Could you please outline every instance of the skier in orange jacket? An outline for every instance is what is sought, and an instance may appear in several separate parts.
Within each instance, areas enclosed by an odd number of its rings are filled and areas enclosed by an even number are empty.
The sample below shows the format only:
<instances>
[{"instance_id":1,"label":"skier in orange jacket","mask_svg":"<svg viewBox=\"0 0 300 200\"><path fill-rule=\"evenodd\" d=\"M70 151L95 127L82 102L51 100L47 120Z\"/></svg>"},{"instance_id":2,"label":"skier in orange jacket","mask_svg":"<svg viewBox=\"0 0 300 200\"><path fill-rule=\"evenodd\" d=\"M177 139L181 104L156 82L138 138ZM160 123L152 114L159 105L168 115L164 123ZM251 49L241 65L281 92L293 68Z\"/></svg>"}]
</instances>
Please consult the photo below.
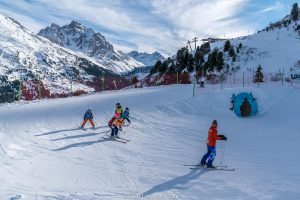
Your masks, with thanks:
<instances>
[{"instance_id":1,"label":"skier in orange jacket","mask_svg":"<svg viewBox=\"0 0 300 200\"><path fill-rule=\"evenodd\" d=\"M213 161L216 155L216 141L218 140L222 140L226 141L227 139L227 137L223 135L218 135L217 125L217 121L215 120L214 119L210 128L209 127L207 142L207 153L202 157L201 162L201 166L207 166L207 168L215 168L212 164Z\"/></svg>"},{"instance_id":2,"label":"skier in orange jacket","mask_svg":"<svg viewBox=\"0 0 300 200\"><path fill-rule=\"evenodd\" d=\"M109 121L108 125L109 125L112 131L111 134L111 138L118 137L118 134L117 136L120 127L122 123L122 120L120 118L120 114L118 113L116 113L113 118Z\"/></svg>"}]
</instances>

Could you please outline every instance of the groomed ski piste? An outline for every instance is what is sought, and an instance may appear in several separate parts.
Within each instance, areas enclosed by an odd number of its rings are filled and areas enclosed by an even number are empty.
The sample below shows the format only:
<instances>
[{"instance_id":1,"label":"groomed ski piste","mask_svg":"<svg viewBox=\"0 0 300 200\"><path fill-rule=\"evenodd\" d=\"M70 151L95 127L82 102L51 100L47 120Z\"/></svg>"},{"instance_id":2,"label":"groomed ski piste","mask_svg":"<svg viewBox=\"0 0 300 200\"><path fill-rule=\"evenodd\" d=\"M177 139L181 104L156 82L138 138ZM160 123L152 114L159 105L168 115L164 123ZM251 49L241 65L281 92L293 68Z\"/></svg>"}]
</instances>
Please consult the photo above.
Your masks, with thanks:
<instances>
[{"instance_id":1,"label":"groomed ski piste","mask_svg":"<svg viewBox=\"0 0 300 200\"><path fill-rule=\"evenodd\" d=\"M270 84L246 88L222 89L209 86L203 89L197 89L196 96L192 98L192 85L178 85L124 90L71 98L5 104L0 106L0 200L99 200L148 199L210 200L225 199L258 199L295 200L300 198L300 172L299 168L300 160L299 129L300 89L286 85L282 86ZM206 150L207 131L213 119L218 120L218 129L220 134L226 134L228 141L218 141L217 146L217 155L214 165L226 165L230 168L235 168L235 171L191 169L184 164L197 164ZM126 144L103 139L109 131L107 123L114 113L116 102L120 102L123 108L129 107L132 122L130 126L124 128L120 136L129 140ZM231 95L242 91L251 92L258 100L259 112L256 117L240 118L229 110ZM78 129L85 111L90 107L93 111L96 130L90 129L88 122L85 130Z\"/></svg>"}]
</instances>

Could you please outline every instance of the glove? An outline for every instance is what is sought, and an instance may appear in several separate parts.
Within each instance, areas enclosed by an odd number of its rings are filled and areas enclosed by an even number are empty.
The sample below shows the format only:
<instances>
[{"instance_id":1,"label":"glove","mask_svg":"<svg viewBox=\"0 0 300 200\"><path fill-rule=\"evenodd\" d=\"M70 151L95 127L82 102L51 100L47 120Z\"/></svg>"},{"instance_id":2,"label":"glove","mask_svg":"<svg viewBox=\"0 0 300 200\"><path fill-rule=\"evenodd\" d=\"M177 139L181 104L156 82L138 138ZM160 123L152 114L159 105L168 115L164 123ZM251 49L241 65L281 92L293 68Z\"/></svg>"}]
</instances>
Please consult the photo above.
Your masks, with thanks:
<instances>
[{"instance_id":1,"label":"glove","mask_svg":"<svg viewBox=\"0 0 300 200\"><path fill-rule=\"evenodd\" d=\"M227 137L225 136L223 136L222 140L227 141Z\"/></svg>"},{"instance_id":2,"label":"glove","mask_svg":"<svg viewBox=\"0 0 300 200\"><path fill-rule=\"evenodd\" d=\"M217 135L222 138L225 136L221 134L222 135Z\"/></svg>"}]
</instances>

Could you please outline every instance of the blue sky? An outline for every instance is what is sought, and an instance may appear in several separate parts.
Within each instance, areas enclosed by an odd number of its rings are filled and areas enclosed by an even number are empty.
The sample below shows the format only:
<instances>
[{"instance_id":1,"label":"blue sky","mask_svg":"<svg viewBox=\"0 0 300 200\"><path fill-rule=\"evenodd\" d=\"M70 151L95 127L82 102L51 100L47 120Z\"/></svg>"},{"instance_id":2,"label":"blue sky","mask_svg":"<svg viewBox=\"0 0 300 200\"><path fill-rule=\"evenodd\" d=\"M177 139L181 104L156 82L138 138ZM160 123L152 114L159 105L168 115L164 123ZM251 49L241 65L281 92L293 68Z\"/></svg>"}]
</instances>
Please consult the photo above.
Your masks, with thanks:
<instances>
[{"instance_id":1,"label":"blue sky","mask_svg":"<svg viewBox=\"0 0 300 200\"><path fill-rule=\"evenodd\" d=\"M76 20L87 26L92 28L104 35L108 41L112 43L116 49L125 51L136 50L143 52L148 52L159 51L166 55L171 55L175 53L177 49L185 45L187 41L195 37L201 38L212 37L230 38L254 33L258 30L263 28L271 22L282 19L285 15L289 14L293 3L298 2L294 0L0 0L0 14L5 14L14 18L30 30L36 33L42 28L48 26L53 22L59 25L69 24L71 20Z\"/></svg>"}]
</instances>

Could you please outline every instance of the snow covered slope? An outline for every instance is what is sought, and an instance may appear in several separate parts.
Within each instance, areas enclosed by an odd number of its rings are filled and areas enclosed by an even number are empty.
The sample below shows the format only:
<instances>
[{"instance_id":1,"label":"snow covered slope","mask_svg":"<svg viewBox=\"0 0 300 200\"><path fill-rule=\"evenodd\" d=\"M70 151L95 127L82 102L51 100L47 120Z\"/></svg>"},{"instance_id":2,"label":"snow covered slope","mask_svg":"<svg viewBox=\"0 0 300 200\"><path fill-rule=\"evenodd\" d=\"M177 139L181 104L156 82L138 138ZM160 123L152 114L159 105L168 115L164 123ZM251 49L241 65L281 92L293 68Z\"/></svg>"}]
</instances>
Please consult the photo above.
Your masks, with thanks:
<instances>
[{"instance_id":1,"label":"snow covered slope","mask_svg":"<svg viewBox=\"0 0 300 200\"><path fill-rule=\"evenodd\" d=\"M70 88L71 80L79 79L82 80L92 80L97 75L103 73L107 75L115 75L112 71L103 68L103 66L84 55L79 56L70 51L50 42L43 38L33 34L20 24L11 18L0 15L0 88L6 84L11 85L9 92L16 93L20 79L27 80L34 80L41 79L45 88L49 90L53 93L58 93L62 91L66 91ZM86 86L79 84L75 87L79 89L87 91L94 90Z\"/></svg>"},{"instance_id":2,"label":"snow covered slope","mask_svg":"<svg viewBox=\"0 0 300 200\"><path fill-rule=\"evenodd\" d=\"M300 26L298 26L300 20L296 21L291 20L289 15L282 20L278 22L272 24L263 30L255 34L246 37L242 37L230 40L231 44L235 47L235 51L241 42L243 47L240 49L240 53L237 53L236 62L231 62L231 58L227 57L227 63L232 67L240 67L240 72L245 72L250 69L255 69L260 63L265 73L282 71L284 68L285 75L289 76L290 70L291 68L295 69L300 67L300 60L299 56L300 52ZM224 45L225 41L219 41L211 44L211 48L218 48L223 50ZM225 55L228 53L224 53Z\"/></svg>"},{"instance_id":3,"label":"snow covered slope","mask_svg":"<svg viewBox=\"0 0 300 200\"><path fill-rule=\"evenodd\" d=\"M287 86L270 86L263 84L258 88L214 90L209 86L199 92L196 97L190 97L192 85L180 85L140 89L134 89L82 97L51 100L24 104L12 104L0 107L0 199L45 200L96 200L105 199L109 200L132 199L177 199L181 200L218 199L256 199L297 200L300 196L299 187L300 183L299 160L300 155L298 114L295 108L299 108L300 90ZM237 169L233 172L197 170L192 170L182 164L197 164L206 149L205 142L209 125L213 119L219 120L219 132L228 136L228 142L218 142L216 164L224 164ZM109 130L106 125L113 113L116 101L130 108L132 124L124 129L120 136L131 140L127 144L102 139ZM257 117L240 119L228 109L230 96L234 93L247 90L252 92L257 99L260 111ZM77 129L81 121L83 113L88 107L92 107L97 128L84 130Z\"/></svg>"},{"instance_id":4,"label":"snow covered slope","mask_svg":"<svg viewBox=\"0 0 300 200\"><path fill-rule=\"evenodd\" d=\"M179 71L182 72L186 71L193 72L195 64L198 72L206 72L213 73L219 76L219 80L225 77L225 80L229 76L233 74L240 78L244 72L247 75L254 74L258 66L261 65L265 80L266 81L277 79L283 74L284 79L291 78L290 73L300 69L300 19L295 21L289 15L279 21L271 24L264 29L252 35L229 39L212 38L202 39L203 43L200 43L196 50L189 46L179 49L175 55L171 57L171 60L166 60L160 68L159 64L154 71L159 71L168 74L175 73L176 69L176 62L179 66ZM226 76L221 78L221 74ZM162 66L169 66L167 68Z\"/></svg>"},{"instance_id":5,"label":"snow covered slope","mask_svg":"<svg viewBox=\"0 0 300 200\"><path fill-rule=\"evenodd\" d=\"M142 63L137 61L133 58L122 52L114 50L113 45L106 41L105 37L99 33L95 33L94 30L83 25L76 21L73 21L69 24L61 27L53 23L51 26L41 30L38 35L42 36L59 45L70 49L76 52L80 52L92 58L97 62L104 66L105 68L113 71L117 73L127 72L137 67L145 66Z\"/></svg>"}]
</instances>

